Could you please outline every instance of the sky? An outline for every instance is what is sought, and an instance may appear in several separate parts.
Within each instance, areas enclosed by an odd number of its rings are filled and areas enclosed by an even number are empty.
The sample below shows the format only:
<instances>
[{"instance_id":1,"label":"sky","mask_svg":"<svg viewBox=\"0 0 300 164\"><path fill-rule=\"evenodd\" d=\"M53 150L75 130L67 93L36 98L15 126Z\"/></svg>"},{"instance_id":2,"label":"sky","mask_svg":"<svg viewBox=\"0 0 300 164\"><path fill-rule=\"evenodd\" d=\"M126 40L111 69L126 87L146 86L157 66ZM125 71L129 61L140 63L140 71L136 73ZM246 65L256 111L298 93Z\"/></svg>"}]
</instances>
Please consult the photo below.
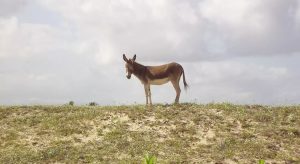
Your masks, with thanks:
<instances>
[{"instance_id":1,"label":"sky","mask_svg":"<svg viewBox=\"0 0 300 164\"><path fill-rule=\"evenodd\" d=\"M190 87L186 92L182 91L180 101L201 103L226 102L241 104L257 104L276 105L299 104L300 96L300 0L175 0L43 0L0 0L0 104L6 105L37 104L63 104L73 101L77 104L87 104L92 101L102 105L142 104L146 101L142 83L136 78L127 79L122 54L126 54L129 59L136 53L136 61L145 65L157 65L173 62L179 62L184 68L187 82ZM151 87L153 103L172 103L175 98L175 90L169 82L164 85ZM181 79L180 83L183 91L183 83Z\"/></svg>"}]
</instances>

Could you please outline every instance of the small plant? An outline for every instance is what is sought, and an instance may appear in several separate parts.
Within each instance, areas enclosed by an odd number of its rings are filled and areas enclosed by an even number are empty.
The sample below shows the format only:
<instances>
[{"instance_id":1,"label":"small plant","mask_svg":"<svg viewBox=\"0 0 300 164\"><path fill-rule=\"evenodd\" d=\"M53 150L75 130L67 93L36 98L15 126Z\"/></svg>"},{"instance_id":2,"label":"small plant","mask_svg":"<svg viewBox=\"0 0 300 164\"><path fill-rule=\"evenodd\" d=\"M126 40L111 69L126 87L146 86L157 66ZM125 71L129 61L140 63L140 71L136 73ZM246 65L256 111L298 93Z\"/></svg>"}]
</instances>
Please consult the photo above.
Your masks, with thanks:
<instances>
[{"instance_id":1,"label":"small plant","mask_svg":"<svg viewBox=\"0 0 300 164\"><path fill-rule=\"evenodd\" d=\"M145 155L145 163L148 164L156 164L156 157L154 155L150 155L149 154Z\"/></svg>"},{"instance_id":2,"label":"small plant","mask_svg":"<svg viewBox=\"0 0 300 164\"><path fill-rule=\"evenodd\" d=\"M95 102L91 102L90 101L89 106L96 106L99 105Z\"/></svg>"},{"instance_id":3,"label":"small plant","mask_svg":"<svg viewBox=\"0 0 300 164\"><path fill-rule=\"evenodd\" d=\"M68 104L71 106L74 106L75 102L74 104L74 101L70 101Z\"/></svg>"},{"instance_id":4,"label":"small plant","mask_svg":"<svg viewBox=\"0 0 300 164\"><path fill-rule=\"evenodd\" d=\"M259 162L259 164L265 164L265 160L260 159Z\"/></svg>"}]
</instances>

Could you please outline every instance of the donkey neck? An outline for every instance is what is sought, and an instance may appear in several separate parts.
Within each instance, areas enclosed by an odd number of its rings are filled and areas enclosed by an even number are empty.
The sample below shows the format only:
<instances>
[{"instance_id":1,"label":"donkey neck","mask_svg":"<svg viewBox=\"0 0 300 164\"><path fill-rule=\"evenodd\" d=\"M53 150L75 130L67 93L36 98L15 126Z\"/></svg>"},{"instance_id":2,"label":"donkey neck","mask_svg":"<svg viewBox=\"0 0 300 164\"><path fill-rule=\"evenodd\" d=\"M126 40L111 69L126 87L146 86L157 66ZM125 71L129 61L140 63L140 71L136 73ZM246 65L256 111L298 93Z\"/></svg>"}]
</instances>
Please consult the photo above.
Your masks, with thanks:
<instances>
[{"instance_id":1,"label":"donkey neck","mask_svg":"<svg viewBox=\"0 0 300 164\"><path fill-rule=\"evenodd\" d=\"M146 72L146 68L147 70L146 66L143 65L136 62L134 62L133 65L134 69L133 74L137 77L144 83L146 82L145 74Z\"/></svg>"}]
</instances>

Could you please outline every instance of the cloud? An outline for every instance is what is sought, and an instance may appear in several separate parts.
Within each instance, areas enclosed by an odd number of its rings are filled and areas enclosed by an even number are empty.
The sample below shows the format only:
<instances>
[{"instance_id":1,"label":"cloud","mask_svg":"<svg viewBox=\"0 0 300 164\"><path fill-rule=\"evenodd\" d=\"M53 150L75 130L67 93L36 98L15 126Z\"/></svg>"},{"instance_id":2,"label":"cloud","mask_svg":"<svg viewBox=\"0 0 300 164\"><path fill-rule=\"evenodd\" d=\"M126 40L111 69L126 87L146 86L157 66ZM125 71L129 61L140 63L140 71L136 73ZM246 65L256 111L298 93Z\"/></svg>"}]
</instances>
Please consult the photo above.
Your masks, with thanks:
<instances>
[{"instance_id":1,"label":"cloud","mask_svg":"<svg viewBox=\"0 0 300 164\"><path fill-rule=\"evenodd\" d=\"M58 41L59 37L63 37L60 32L62 32L50 26L42 24L20 23L18 17L10 17L8 18L0 18L0 30L1 28L0 37L0 57L24 57L29 56L42 55L46 52L48 53L53 50L59 48L64 48Z\"/></svg>"},{"instance_id":2,"label":"cloud","mask_svg":"<svg viewBox=\"0 0 300 164\"><path fill-rule=\"evenodd\" d=\"M300 80L298 73L290 66L284 66L287 60L280 57L278 59L272 60L273 64L269 65L257 63L246 63L242 60L229 60L194 63L186 68L188 82L190 82L191 88L189 95L201 102L212 102L210 101L222 102L226 101L244 104L245 103L272 104L278 104L297 103L297 99L295 95L299 94L297 90L297 84ZM193 75L188 75L190 71ZM281 60L281 62L275 61L277 60Z\"/></svg>"},{"instance_id":3,"label":"cloud","mask_svg":"<svg viewBox=\"0 0 300 164\"><path fill-rule=\"evenodd\" d=\"M49 1L45 4L52 9L59 12L69 21L75 24L81 29L80 34L83 40L96 41L101 50L101 44L109 44L115 50L115 54L129 53L132 54L140 54L148 60L150 55L152 60L170 59L172 55L180 56L183 58L185 54L176 52L179 47L186 43L183 41L191 37L185 28L189 28L192 30L196 30L195 25L199 23L193 8L189 3L178 3L178 5L171 4L167 1L104 1L85 1L65 2L73 4L57 7L57 1ZM185 10L178 10L182 8Z\"/></svg>"},{"instance_id":4,"label":"cloud","mask_svg":"<svg viewBox=\"0 0 300 164\"><path fill-rule=\"evenodd\" d=\"M273 1L269 0L265 1L230 0L225 3L220 0L184 1L116 1L81 1L66 1L64 5L60 5L60 1L44 1L40 3L60 14L67 20L75 24L80 30L79 32L83 40L92 40L99 49L99 54L105 58L113 58L107 56L105 52L108 46L114 50L114 58L118 58L123 52L133 54L135 53L140 55L146 60L167 61L175 57L181 60L187 61L221 59L243 55L247 56L252 55L274 55L291 54L300 50L297 44L300 40L296 20L297 0L290 0L283 2L279 0Z\"/></svg>"},{"instance_id":5,"label":"cloud","mask_svg":"<svg viewBox=\"0 0 300 164\"><path fill-rule=\"evenodd\" d=\"M237 55L275 55L290 54L294 52L299 52L299 48L296 44L300 39L298 32L298 28L296 28L295 16L294 12L296 8L298 1L294 0L284 1L275 0L277 1L262 1L230 0L226 5L223 1L217 0L205 1L199 5L203 17L210 23L213 28L217 27L220 33L224 35L223 40L226 41L227 53L231 53Z\"/></svg>"},{"instance_id":6,"label":"cloud","mask_svg":"<svg viewBox=\"0 0 300 164\"><path fill-rule=\"evenodd\" d=\"M149 65L156 65L174 61L181 63L186 70L188 81L191 85L191 90L186 94L182 93L182 100L189 101L196 99L201 102L220 101L233 101L239 103L296 103L299 98L296 84L299 80L298 72L299 66L295 61L299 60L300 50L298 44L300 40L299 25L300 19L300 5L298 0L268 0L264 1L230 0L225 2L220 0L196 0L184 1L174 0L170 1L164 0L140 1L130 0L126 1L94 0L65 0L63 4L58 0L46 0L40 1L22 0L8 1L0 1L0 28L0 75L1 79L0 86L0 103L63 103L72 99L76 102L85 103L89 101L99 101L100 104L144 102L143 87L137 79L129 80L125 79L125 72L122 54L124 53L130 57L137 53L137 61ZM171 85L167 86L153 86L153 102L167 101L172 103L175 93Z\"/></svg>"},{"instance_id":7,"label":"cloud","mask_svg":"<svg viewBox=\"0 0 300 164\"><path fill-rule=\"evenodd\" d=\"M28 0L1 0L0 3L0 17L5 17L13 15L25 6L26 6L26 4L30 1Z\"/></svg>"},{"instance_id":8,"label":"cloud","mask_svg":"<svg viewBox=\"0 0 300 164\"><path fill-rule=\"evenodd\" d=\"M300 2L297 3L297 8L294 12L296 13L294 13L295 15L295 21L298 28L300 25Z\"/></svg>"}]
</instances>

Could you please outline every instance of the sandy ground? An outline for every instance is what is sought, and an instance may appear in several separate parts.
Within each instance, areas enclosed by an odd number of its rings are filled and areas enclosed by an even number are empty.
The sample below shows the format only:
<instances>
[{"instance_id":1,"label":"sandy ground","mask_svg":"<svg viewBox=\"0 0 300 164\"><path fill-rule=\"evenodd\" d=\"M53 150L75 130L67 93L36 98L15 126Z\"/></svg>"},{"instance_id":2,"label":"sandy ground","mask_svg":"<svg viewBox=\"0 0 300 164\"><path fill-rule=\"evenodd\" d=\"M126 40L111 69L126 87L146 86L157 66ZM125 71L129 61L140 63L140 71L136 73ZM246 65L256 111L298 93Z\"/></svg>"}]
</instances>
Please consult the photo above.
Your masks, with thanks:
<instances>
[{"instance_id":1,"label":"sandy ground","mask_svg":"<svg viewBox=\"0 0 300 164\"><path fill-rule=\"evenodd\" d=\"M299 163L300 145L299 107L282 108L258 106L259 107L236 106L229 104L213 105L209 106L188 104L179 106L170 106L158 105L151 109L146 109L142 106L98 107L18 107L11 108L1 107L0 135L1 139L0 162L14 163L16 158L22 162L53 163L68 163L77 162L81 163L100 162L116 163L123 162L138 163L142 161L145 154L152 154L156 156L159 163L229 163L258 163L258 159L263 159L268 163Z\"/></svg>"}]
</instances>

